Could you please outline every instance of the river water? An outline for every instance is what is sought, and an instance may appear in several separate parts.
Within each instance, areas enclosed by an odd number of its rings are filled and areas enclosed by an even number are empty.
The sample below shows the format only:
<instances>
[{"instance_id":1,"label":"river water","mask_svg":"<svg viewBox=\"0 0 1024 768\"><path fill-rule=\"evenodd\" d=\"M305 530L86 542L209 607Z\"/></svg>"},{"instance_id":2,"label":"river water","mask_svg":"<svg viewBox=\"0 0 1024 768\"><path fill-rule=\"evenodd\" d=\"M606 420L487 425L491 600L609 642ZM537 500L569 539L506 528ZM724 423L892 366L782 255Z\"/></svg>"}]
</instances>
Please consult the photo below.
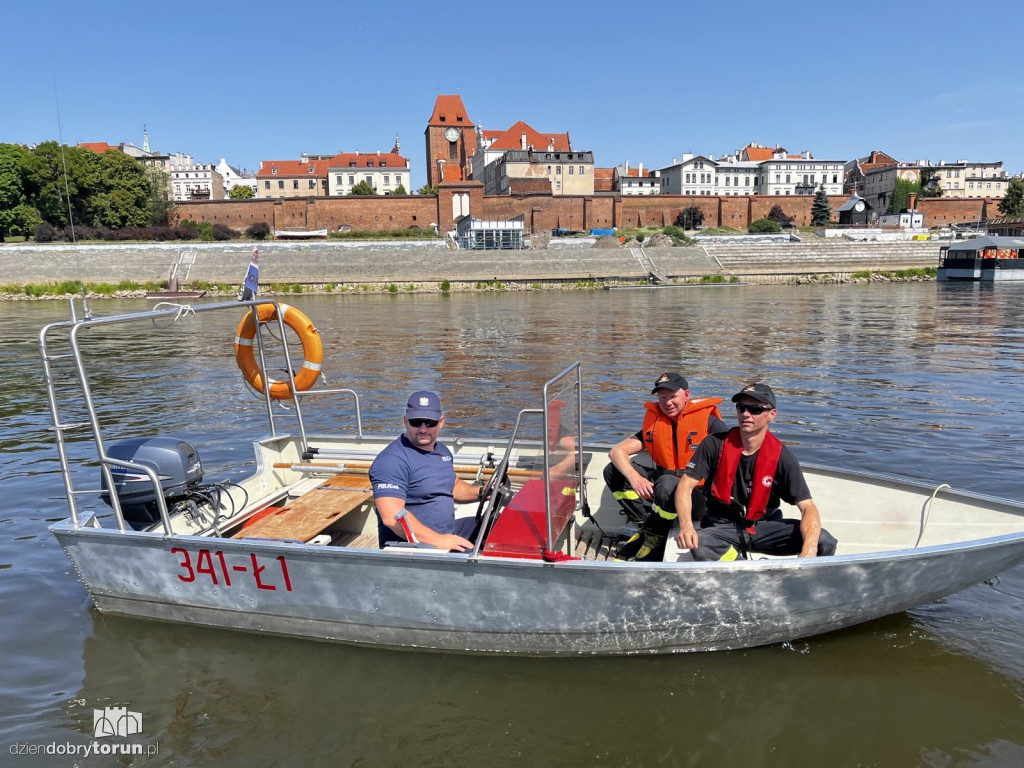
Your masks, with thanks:
<instances>
[{"instance_id":1,"label":"river water","mask_svg":"<svg viewBox=\"0 0 1024 768\"><path fill-rule=\"evenodd\" d=\"M366 649L105 616L96 611L46 526L68 515L50 435L35 338L41 324L67 315L60 302L0 304L0 479L5 501L0 516L0 764L14 766L281 766L304 765L359 766L1018 766L1024 764L1024 568L908 613L792 644L731 652L620 659L538 659L475 657ZM415 388L437 388L447 405L447 437L507 430L520 407L536 405L540 384L577 358L583 362L585 436L609 443L637 430L651 383L662 370L683 370L695 394L728 396L749 380L766 379L780 396L776 430L803 461L915 478L997 496L1021 498L1024 469L1024 287L916 283L843 286L742 286L648 290L295 298L325 338L325 369L332 385L360 391L367 432L397 434L404 399ZM109 350L109 383L148 407L144 421L124 425L124 435L174 432L199 446L210 478L249 458L246 444L258 403L245 393L230 355L233 328L225 328L223 346L204 348L183 334L177 354L212 361L200 379L179 377L173 358L156 361L123 345ZM17 755L18 751L89 743L94 709L119 706L144 715L142 743L156 755L138 757ZM93 302L99 315L145 306L141 301ZM201 400L222 403L214 418L196 417Z\"/></svg>"}]
</instances>

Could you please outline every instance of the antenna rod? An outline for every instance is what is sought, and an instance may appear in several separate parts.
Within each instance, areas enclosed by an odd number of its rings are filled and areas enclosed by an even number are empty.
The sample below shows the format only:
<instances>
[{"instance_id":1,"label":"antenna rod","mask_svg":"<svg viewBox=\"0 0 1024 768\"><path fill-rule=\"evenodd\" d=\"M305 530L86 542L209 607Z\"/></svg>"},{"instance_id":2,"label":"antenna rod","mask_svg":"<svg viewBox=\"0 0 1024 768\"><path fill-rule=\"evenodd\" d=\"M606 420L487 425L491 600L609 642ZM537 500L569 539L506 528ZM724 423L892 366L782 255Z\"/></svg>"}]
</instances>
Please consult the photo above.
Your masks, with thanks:
<instances>
[{"instance_id":1,"label":"antenna rod","mask_svg":"<svg viewBox=\"0 0 1024 768\"><path fill-rule=\"evenodd\" d=\"M58 140L64 177L65 193L68 209L68 219L71 232L71 239L80 278L82 274L74 225L68 178L68 174L62 134L62 129L56 79L54 79L54 88L58 128ZM85 289L84 280L80 279L79 283L81 290L84 316L86 320L91 320L92 316Z\"/></svg>"}]
</instances>

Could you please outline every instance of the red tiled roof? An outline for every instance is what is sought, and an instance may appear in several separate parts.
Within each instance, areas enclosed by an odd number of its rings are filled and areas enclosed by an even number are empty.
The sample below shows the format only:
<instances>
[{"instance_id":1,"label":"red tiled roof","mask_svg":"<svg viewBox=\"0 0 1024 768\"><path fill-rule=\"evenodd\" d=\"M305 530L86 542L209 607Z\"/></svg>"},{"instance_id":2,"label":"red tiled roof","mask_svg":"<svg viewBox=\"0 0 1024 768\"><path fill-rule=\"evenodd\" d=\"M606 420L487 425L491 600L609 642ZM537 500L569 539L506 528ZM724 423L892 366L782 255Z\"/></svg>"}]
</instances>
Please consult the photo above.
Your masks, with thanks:
<instances>
[{"instance_id":1,"label":"red tiled roof","mask_svg":"<svg viewBox=\"0 0 1024 768\"><path fill-rule=\"evenodd\" d=\"M105 142L83 142L78 144L79 147L83 147L97 153L101 154L109 150L117 150L119 147L110 145Z\"/></svg>"},{"instance_id":2,"label":"red tiled roof","mask_svg":"<svg viewBox=\"0 0 1024 768\"><path fill-rule=\"evenodd\" d=\"M394 152L381 153L341 153L327 161L329 168L333 169L351 167L354 161L356 168L381 167L382 161L389 168L408 168L409 160Z\"/></svg>"},{"instance_id":3,"label":"red tiled roof","mask_svg":"<svg viewBox=\"0 0 1024 768\"><path fill-rule=\"evenodd\" d=\"M469 118L460 96L456 95L438 95L428 126L443 125L453 125L474 126Z\"/></svg>"},{"instance_id":4,"label":"red tiled roof","mask_svg":"<svg viewBox=\"0 0 1024 768\"><path fill-rule=\"evenodd\" d=\"M755 147L749 144L743 151L749 161L762 161L772 159L776 150L769 147Z\"/></svg>"},{"instance_id":5,"label":"red tiled roof","mask_svg":"<svg viewBox=\"0 0 1024 768\"><path fill-rule=\"evenodd\" d=\"M371 167L408 168L409 164L407 159L395 153L340 153L332 158L303 161L286 160L278 161L262 161L257 178L286 177L326 178L330 169L349 168L353 167L363 169ZM381 161L387 165L381 167ZM355 166L350 165L354 162Z\"/></svg>"},{"instance_id":6,"label":"red tiled roof","mask_svg":"<svg viewBox=\"0 0 1024 768\"><path fill-rule=\"evenodd\" d=\"M522 149L522 136L526 133L526 144L541 152L551 146L557 151L571 151L571 145L568 133L541 133L537 131L524 121L520 120L504 131L484 131L483 135L486 140L495 139L490 145L490 149L503 150Z\"/></svg>"},{"instance_id":7,"label":"red tiled roof","mask_svg":"<svg viewBox=\"0 0 1024 768\"><path fill-rule=\"evenodd\" d=\"M307 162L288 160L281 161L263 161L257 174L257 178L300 176L306 177L326 178L328 166L327 161L311 161Z\"/></svg>"}]
</instances>

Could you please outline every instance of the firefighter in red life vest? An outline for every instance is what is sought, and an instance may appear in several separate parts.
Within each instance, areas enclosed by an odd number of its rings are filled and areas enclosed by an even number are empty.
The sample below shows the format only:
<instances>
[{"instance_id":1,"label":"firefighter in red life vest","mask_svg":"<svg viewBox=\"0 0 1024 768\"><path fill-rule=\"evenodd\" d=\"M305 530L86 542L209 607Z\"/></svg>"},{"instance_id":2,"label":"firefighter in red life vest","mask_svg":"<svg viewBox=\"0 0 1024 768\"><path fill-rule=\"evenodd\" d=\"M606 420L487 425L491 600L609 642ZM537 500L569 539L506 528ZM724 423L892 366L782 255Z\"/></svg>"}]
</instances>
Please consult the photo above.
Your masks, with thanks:
<instances>
[{"instance_id":1,"label":"firefighter in red life vest","mask_svg":"<svg viewBox=\"0 0 1024 768\"><path fill-rule=\"evenodd\" d=\"M753 553L807 557L834 555L837 540L821 527L820 516L796 457L767 428L777 415L775 394L767 383L750 384L731 398L736 407L738 426L725 434L712 434L701 443L676 487L675 500L680 520L679 547L690 550L694 559L726 561L749 557ZM692 492L703 481L707 510L696 529L688 514ZM801 520L783 519L779 501L795 504L801 515Z\"/></svg>"},{"instance_id":2,"label":"firefighter in red life vest","mask_svg":"<svg viewBox=\"0 0 1024 768\"><path fill-rule=\"evenodd\" d=\"M658 560L662 558L667 534L676 518L674 492L680 476L696 448L709 432L727 430L717 408L721 398L691 399L688 381L678 373L667 372L658 377L650 394L657 395L657 402L645 403L646 413L641 431L623 440L611 449L604 477L607 486L621 506L623 514L632 522L640 525L640 530L619 548L615 558L622 560ZM633 457L646 450L655 466L649 467L633 461ZM689 507L698 518L703 511L703 498L697 493L696 502Z\"/></svg>"}]
</instances>

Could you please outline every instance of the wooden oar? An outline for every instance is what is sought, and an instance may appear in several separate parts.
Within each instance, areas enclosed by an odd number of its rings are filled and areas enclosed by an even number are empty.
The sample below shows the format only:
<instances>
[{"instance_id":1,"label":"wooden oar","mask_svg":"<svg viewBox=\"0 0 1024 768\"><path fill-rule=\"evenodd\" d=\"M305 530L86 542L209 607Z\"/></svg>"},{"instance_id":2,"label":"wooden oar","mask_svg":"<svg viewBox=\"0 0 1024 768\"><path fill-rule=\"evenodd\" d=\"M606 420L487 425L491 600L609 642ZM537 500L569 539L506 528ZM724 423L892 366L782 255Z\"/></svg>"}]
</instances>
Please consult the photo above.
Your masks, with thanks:
<instances>
[{"instance_id":1,"label":"wooden oar","mask_svg":"<svg viewBox=\"0 0 1024 768\"><path fill-rule=\"evenodd\" d=\"M299 463L274 463L273 468L290 469L301 472L334 472L339 473L343 472L364 473L368 472L371 462L363 461L347 461L336 463L317 463L313 462ZM542 477L543 473L541 470L530 470L511 468L508 471L509 476L520 477ZM454 470L460 474L475 474L480 467L468 465L455 465ZM490 475L494 473L495 469L485 467L482 471L482 475Z\"/></svg>"}]
</instances>

